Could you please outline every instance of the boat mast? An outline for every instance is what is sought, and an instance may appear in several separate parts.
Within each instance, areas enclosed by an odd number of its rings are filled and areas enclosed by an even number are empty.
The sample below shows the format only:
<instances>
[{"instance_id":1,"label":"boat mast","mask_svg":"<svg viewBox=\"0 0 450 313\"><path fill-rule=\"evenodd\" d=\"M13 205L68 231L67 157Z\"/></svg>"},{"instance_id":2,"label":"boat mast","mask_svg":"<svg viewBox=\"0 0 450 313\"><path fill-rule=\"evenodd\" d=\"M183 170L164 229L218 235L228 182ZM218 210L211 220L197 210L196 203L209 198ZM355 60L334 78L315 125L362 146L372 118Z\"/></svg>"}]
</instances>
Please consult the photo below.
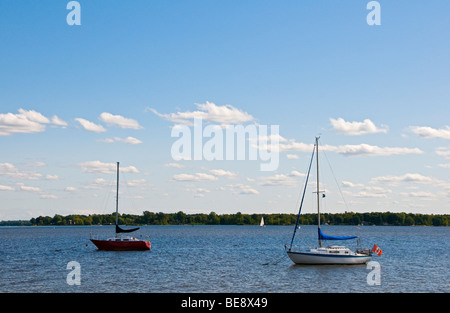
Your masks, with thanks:
<instances>
[{"instance_id":1,"label":"boat mast","mask_svg":"<svg viewBox=\"0 0 450 313\"><path fill-rule=\"evenodd\" d=\"M319 184L319 164L318 145L318 141L320 137L316 137L316 156L317 178L316 176L317 182L317 201L318 219L318 228L320 232L320 203ZM319 235L319 247L321 247L321 240Z\"/></svg>"},{"instance_id":2,"label":"boat mast","mask_svg":"<svg viewBox=\"0 0 450 313\"><path fill-rule=\"evenodd\" d=\"M118 205L119 189L119 162L117 162L117 179L116 196L116 227L118 224Z\"/></svg>"}]
</instances>

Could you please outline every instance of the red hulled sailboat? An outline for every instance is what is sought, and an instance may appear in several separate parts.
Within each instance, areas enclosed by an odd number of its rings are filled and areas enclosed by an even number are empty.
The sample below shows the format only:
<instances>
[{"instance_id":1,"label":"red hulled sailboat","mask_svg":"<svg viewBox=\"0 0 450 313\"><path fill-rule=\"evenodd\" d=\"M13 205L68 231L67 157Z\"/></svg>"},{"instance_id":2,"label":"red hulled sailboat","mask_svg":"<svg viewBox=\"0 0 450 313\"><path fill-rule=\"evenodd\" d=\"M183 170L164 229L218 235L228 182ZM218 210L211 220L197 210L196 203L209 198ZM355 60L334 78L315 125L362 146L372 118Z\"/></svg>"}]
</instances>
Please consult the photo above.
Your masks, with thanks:
<instances>
[{"instance_id":1,"label":"red hulled sailboat","mask_svg":"<svg viewBox=\"0 0 450 313\"><path fill-rule=\"evenodd\" d=\"M119 186L119 162L117 162L117 177L116 200L116 212L115 233L114 237L103 240L96 239L90 238L91 242L100 250L113 251L138 251L149 250L151 249L151 245L150 241L141 240L135 237L129 236L124 236L119 234L126 233L130 233L138 230L140 227L129 229L122 229L118 224L118 208Z\"/></svg>"}]
</instances>

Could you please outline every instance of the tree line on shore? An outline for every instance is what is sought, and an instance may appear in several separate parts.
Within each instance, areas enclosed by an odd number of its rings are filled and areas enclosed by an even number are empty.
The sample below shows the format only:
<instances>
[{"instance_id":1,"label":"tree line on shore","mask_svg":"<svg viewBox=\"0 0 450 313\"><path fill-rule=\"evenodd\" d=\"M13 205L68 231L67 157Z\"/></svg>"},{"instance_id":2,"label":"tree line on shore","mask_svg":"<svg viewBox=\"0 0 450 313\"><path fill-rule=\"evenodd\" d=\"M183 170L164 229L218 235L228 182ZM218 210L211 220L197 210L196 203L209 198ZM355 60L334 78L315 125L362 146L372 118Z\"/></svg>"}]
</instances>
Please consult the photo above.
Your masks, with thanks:
<instances>
[{"instance_id":1,"label":"tree line on shore","mask_svg":"<svg viewBox=\"0 0 450 313\"><path fill-rule=\"evenodd\" d=\"M181 211L174 213L152 212L144 211L142 215L122 214L119 215L119 224L122 225L259 225L263 216L266 225L296 225L297 214L244 214L240 212L232 214L217 214L214 212L207 214L202 213L194 214L187 214ZM366 213L344 212L346 213L327 213L321 214L321 223L331 225L382 225L405 226L449 226L449 215L420 214L408 213L378 212ZM41 216L33 218L28 221L14 221L0 222L0 226L13 225L60 226L67 225L115 225L115 213L109 214L75 215L62 216L57 214L53 217L45 216ZM299 224L304 225L317 225L317 214L301 214L299 220Z\"/></svg>"}]
</instances>

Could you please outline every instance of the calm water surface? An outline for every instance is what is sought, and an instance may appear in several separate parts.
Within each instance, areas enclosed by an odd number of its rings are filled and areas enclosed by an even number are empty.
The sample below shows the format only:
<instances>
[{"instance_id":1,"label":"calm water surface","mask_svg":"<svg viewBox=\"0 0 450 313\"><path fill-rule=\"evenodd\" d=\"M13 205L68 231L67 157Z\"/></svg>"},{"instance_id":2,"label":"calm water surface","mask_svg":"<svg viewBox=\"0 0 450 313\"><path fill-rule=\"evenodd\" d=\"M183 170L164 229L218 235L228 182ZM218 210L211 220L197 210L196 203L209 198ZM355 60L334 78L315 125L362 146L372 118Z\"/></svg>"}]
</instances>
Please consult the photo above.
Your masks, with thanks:
<instances>
[{"instance_id":1,"label":"calm water surface","mask_svg":"<svg viewBox=\"0 0 450 313\"><path fill-rule=\"evenodd\" d=\"M284 251L284 244L290 242L293 226L269 226L262 228L258 226L143 226L139 232L143 237L150 236L153 250L144 252L100 252L89 240L90 234L106 237L113 235L114 226L86 226L81 227L0 227L0 292L79 292L83 293L100 292L165 292L169 293L196 292L266 293L321 292L450 292L449 275L450 270L449 251L450 227L405 227L371 226L358 227L348 226L323 226L323 232L334 235L347 235L356 234L361 236L363 245L370 248L376 243L383 251L383 256L374 258L381 266L381 285L369 286L366 279L371 270L364 265L342 266L295 266ZM65 279L70 271L66 268L69 261L77 261L81 266L81 286L69 286ZM296 244L312 244L318 230L313 226L303 226L297 236ZM347 247L354 248L355 242L347 242Z\"/></svg>"}]
</instances>

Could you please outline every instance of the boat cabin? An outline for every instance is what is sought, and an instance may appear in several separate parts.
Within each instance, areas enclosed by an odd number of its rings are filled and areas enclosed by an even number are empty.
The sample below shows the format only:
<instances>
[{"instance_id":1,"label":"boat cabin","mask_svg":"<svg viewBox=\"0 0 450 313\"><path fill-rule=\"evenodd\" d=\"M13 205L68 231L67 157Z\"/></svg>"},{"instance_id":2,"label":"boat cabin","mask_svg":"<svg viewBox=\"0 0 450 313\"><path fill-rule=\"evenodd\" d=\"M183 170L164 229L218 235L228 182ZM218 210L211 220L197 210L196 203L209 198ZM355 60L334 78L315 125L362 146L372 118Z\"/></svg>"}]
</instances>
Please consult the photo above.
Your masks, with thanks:
<instances>
[{"instance_id":1,"label":"boat cabin","mask_svg":"<svg viewBox=\"0 0 450 313\"><path fill-rule=\"evenodd\" d=\"M344 246L329 246L327 247L322 247L315 249L317 253L326 254L341 255L345 255L352 254L352 251L348 248Z\"/></svg>"},{"instance_id":2,"label":"boat cabin","mask_svg":"<svg viewBox=\"0 0 450 313\"><path fill-rule=\"evenodd\" d=\"M116 237L112 238L109 238L108 241L122 242L131 241L138 241L138 239L134 237Z\"/></svg>"}]
</instances>

